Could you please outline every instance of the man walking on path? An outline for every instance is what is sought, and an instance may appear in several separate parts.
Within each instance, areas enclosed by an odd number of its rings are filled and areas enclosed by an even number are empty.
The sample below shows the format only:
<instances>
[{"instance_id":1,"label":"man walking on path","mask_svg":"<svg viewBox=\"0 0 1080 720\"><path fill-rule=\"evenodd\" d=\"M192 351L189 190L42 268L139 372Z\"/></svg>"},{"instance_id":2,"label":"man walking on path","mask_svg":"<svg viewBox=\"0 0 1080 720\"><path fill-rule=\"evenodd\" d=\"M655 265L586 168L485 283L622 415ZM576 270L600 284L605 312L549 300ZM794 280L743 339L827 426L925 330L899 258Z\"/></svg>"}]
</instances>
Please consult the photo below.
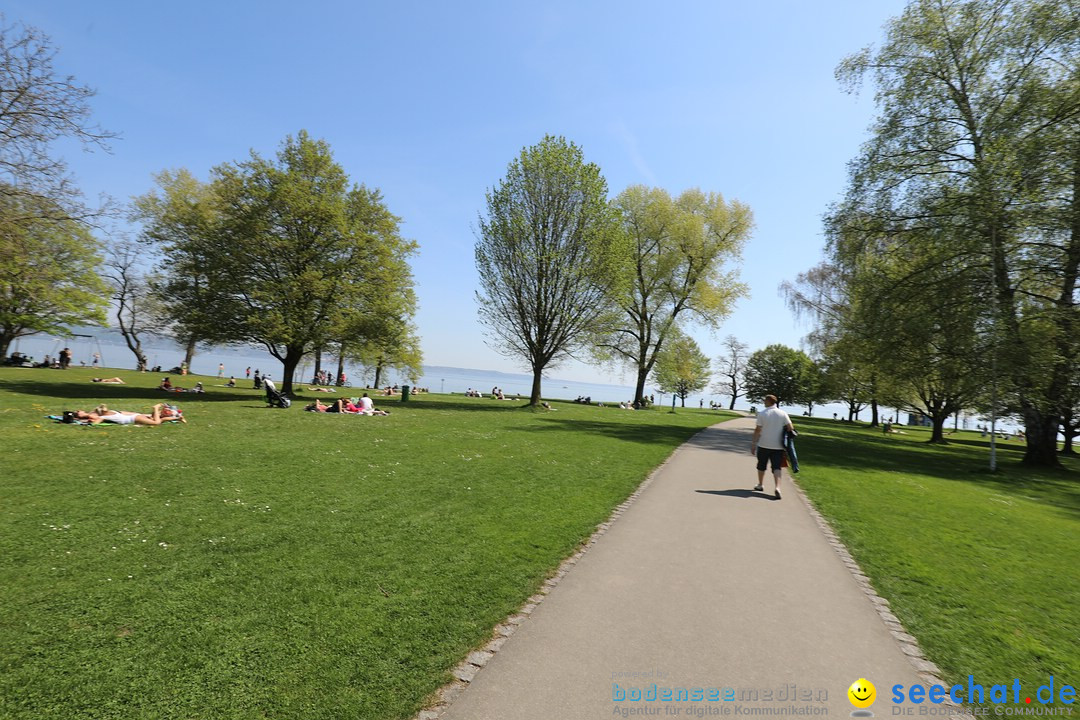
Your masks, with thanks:
<instances>
[{"instance_id":1,"label":"man walking on path","mask_svg":"<svg viewBox=\"0 0 1080 720\"><path fill-rule=\"evenodd\" d=\"M790 419L786 412L778 408L776 395L767 395L764 400L766 408L757 414L756 423L751 446L751 454L756 454L758 482L754 490L763 492L763 480L767 464L771 464L772 472L775 480L774 495L776 499L780 499L781 465L784 453L784 430L795 432Z\"/></svg>"}]
</instances>

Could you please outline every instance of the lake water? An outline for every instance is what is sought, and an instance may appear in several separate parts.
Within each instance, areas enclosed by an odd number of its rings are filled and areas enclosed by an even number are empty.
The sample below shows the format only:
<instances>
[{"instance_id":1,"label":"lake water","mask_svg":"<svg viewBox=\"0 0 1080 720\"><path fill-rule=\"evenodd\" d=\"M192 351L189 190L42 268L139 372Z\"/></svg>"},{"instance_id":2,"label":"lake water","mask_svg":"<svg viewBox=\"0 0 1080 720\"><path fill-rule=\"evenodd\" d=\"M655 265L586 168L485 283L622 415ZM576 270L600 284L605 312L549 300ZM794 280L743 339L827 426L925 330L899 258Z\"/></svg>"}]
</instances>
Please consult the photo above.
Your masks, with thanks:
<instances>
[{"instance_id":1,"label":"lake water","mask_svg":"<svg viewBox=\"0 0 1080 720\"><path fill-rule=\"evenodd\" d=\"M65 346L71 349L75 366L92 364L94 352L100 354L102 368L130 369L134 367L134 355L115 333L100 331L97 336L60 339L44 336L32 336L21 339L11 347L41 362L46 354L56 357ZM529 374L425 365L421 376L416 384L433 392L462 393L471 388L487 394L495 387L500 387L506 395L529 395L533 378ZM280 380L282 369L281 362L259 348L223 346L199 351L193 359L191 373L216 376L219 362L225 365L225 377L234 376L243 381L248 367ZM581 396L612 403L633 400L632 386L564 380L557 377L545 377L542 388L543 396L550 399L574 399ZM183 358L183 350L169 340L155 339L144 343L144 349L151 367L159 365L166 369L177 366ZM346 362L346 374L351 385L362 386L374 379L370 372L365 376L362 368ZM408 379L392 370L384 372L381 382L382 386L409 383ZM297 379L310 380L314 370L314 359L309 359L298 368ZM336 373L337 359L328 356L323 358L323 368ZM697 397L688 399L687 405L698 406ZM661 397L654 387L647 391Z\"/></svg>"},{"instance_id":2,"label":"lake water","mask_svg":"<svg viewBox=\"0 0 1080 720\"><path fill-rule=\"evenodd\" d=\"M69 347L73 354L73 365L91 365L94 353L100 353L103 368L134 369L134 357L117 332L91 329L85 333L97 332L96 336L61 339L41 335L22 338L10 347L41 361L47 353L55 357L64 346ZM417 384L431 392L464 393L468 388L477 389L487 395L493 387L500 387L506 395L529 395L532 379L531 374L425 365ZM219 362L225 364L225 377L232 375L243 381L247 367L269 373L272 378L280 381L282 364L264 350L254 347L221 346L197 352L190 370L195 374L216 376ZM568 400L583 397L612 404L633 399L633 386L564 380L553 376L544 378L542 392L544 398ZM167 369L178 365L183 358L183 350L168 339L155 338L143 344L151 367L159 365ZM727 398L712 393L687 397L686 407L708 407L711 401L727 406ZM847 407L836 403L815 406L814 415L818 417L847 416ZM362 368L346 363L346 373L352 386L361 386L374 380L371 374L364 378ZM382 385L405 384L409 380L391 370L381 378ZM310 381L314 368L314 359L309 359L299 367L297 377ZM670 406L671 396L662 394L654 387L646 385L646 394L653 394L658 402ZM337 360L328 356L323 359L323 368L336 372ZM974 416L965 416L961 423L962 428L974 428L977 422ZM1018 426L1009 420L999 421L999 428L1014 432ZM805 410L798 406L785 408L794 418ZM881 408L882 418L895 415L895 408ZM735 407L745 410L750 405L741 398ZM868 420L871 413L867 407L861 414L861 419ZM950 420L945 426L951 430L954 423Z\"/></svg>"}]
</instances>

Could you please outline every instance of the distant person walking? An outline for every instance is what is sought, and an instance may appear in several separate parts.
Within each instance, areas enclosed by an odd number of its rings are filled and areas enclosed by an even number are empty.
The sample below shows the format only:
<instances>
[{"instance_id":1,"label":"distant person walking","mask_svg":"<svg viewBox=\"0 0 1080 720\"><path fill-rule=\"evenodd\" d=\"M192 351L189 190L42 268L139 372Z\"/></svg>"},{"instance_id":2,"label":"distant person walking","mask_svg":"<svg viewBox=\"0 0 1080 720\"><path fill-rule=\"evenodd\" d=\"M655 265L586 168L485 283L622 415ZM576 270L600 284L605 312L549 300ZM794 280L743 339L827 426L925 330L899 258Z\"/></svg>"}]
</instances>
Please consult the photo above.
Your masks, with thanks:
<instances>
[{"instance_id":1,"label":"distant person walking","mask_svg":"<svg viewBox=\"0 0 1080 720\"><path fill-rule=\"evenodd\" d=\"M249 365L246 369L245 373L245 377L249 379L250 379L251 375L251 368Z\"/></svg>"},{"instance_id":2,"label":"distant person walking","mask_svg":"<svg viewBox=\"0 0 1080 720\"><path fill-rule=\"evenodd\" d=\"M101 357L99 353L95 352L92 357L92 367L96 369L100 363Z\"/></svg>"},{"instance_id":3,"label":"distant person walking","mask_svg":"<svg viewBox=\"0 0 1080 720\"><path fill-rule=\"evenodd\" d=\"M223 363L219 363L218 372L218 376L219 380L224 378L225 367Z\"/></svg>"},{"instance_id":4,"label":"distant person walking","mask_svg":"<svg viewBox=\"0 0 1080 720\"><path fill-rule=\"evenodd\" d=\"M770 464L774 479L774 498L781 499L780 485L782 469L781 465L784 457L784 430L795 432L787 412L779 409L776 395L767 395L764 400L766 408L758 413L751 446L751 453L756 455L758 483L753 490L763 491L763 483L766 467Z\"/></svg>"}]
</instances>

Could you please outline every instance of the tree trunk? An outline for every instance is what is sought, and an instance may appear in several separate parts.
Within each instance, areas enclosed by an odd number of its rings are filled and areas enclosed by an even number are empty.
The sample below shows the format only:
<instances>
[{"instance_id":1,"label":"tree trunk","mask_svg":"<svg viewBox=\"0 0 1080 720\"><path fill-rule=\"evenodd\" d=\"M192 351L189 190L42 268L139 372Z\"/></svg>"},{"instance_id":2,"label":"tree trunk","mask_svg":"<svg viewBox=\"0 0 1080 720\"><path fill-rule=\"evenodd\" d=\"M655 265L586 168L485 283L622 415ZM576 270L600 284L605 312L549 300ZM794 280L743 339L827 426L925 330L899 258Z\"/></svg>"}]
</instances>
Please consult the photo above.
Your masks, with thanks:
<instances>
[{"instance_id":1,"label":"tree trunk","mask_svg":"<svg viewBox=\"0 0 1080 720\"><path fill-rule=\"evenodd\" d=\"M542 368L534 368L533 373L533 378L529 404L532 406L538 406L541 401L541 392L542 372Z\"/></svg>"},{"instance_id":2,"label":"tree trunk","mask_svg":"<svg viewBox=\"0 0 1080 720\"><path fill-rule=\"evenodd\" d=\"M342 379L344 375L345 361L345 348L342 347L339 354L338 361L337 375L335 379L335 385L339 387L343 385Z\"/></svg>"},{"instance_id":3,"label":"tree trunk","mask_svg":"<svg viewBox=\"0 0 1080 720\"><path fill-rule=\"evenodd\" d=\"M315 349L315 361L313 373L313 378L317 378L321 370L321 362L322 358L321 356L322 350L321 346Z\"/></svg>"},{"instance_id":4,"label":"tree trunk","mask_svg":"<svg viewBox=\"0 0 1080 720\"><path fill-rule=\"evenodd\" d=\"M648 370L642 364L637 369L637 375L635 389L634 402L637 407L643 406L644 396L644 391L647 379Z\"/></svg>"},{"instance_id":5,"label":"tree trunk","mask_svg":"<svg viewBox=\"0 0 1080 720\"><path fill-rule=\"evenodd\" d=\"M879 423L879 410L877 401L875 396L871 401L872 414L872 418L870 427L877 427Z\"/></svg>"},{"instance_id":6,"label":"tree trunk","mask_svg":"<svg viewBox=\"0 0 1080 720\"><path fill-rule=\"evenodd\" d=\"M193 335L188 338L188 340L186 344L184 362L188 368L190 368L196 351L197 338Z\"/></svg>"},{"instance_id":7,"label":"tree trunk","mask_svg":"<svg viewBox=\"0 0 1080 720\"><path fill-rule=\"evenodd\" d=\"M929 443L938 444L946 444L943 430L945 421L948 419L949 415L945 414L936 413L931 416L932 422L932 434Z\"/></svg>"},{"instance_id":8,"label":"tree trunk","mask_svg":"<svg viewBox=\"0 0 1080 720\"><path fill-rule=\"evenodd\" d=\"M8 353L13 338L6 335L0 335L0 359L5 359L9 356Z\"/></svg>"},{"instance_id":9,"label":"tree trunk","mask_svg":"<svg viewBox=\"0 0 1080 720\"><path fill-rule=\"evenodd\" d=\"M1064 436L1064 442L1060 453L1067 455L1075 455L1077 454L1073 447L1073 439L1080 434L1080 427L1063 422L1062 433Z\"/></svg>"},{"instance_id":10,"label":"tree trunk","mask_svg":"<svg viewBox=\"0 0 1080 720\"><path fill-rule=\"evenodd\" d=\"M126 344L136 357L137 365L136 370L141 372L147 370L147 358L141 347L141 342L136 335L121 324L120 330Z\"/></svg>"},{"instance_id":11,"label":"tree trunk","mask_svg":"<svg viewBox=\"0 0 1080 720\"><path fill-rule=\"evenodd\" d=\"M734 393L732 395L730 404L728 409L733 411L736 400Z\"/></svg>"},{"instance_id":12,"label":"tree trunk","mask_svg":"<svg viewBox=\"0 0 1080 720\"><path fill-rule=\"evenodd\" d=\"M807 403L807 416L812 418L813 414L813 404L814 403L811 402Z\"/></svg>"},{"instance_id":13,"label":"tree trunk","mask_svg":"<svg viewBox=\"0 0 1080 720\"><path fill-rule=\"evenodd\" d=\"M293 384L295 371L304 355L303 349L288 345L285 357L282 361L283 365L283 375L280 390L283 395L292 395L293 391Z\"/></svg>"},{"instance_id":14,"label":"tree trunk","mask_svg":"<svg viewBox=\"0 0 1080 720\"><path fill-rule=\"evenodd\" d=\"M1057 444L1058 417L1045 415L1036 408L1028 407L1024 409L1026 444L1026 450L1022 461L1025 465L1045 467L1061 467L1058 457Z\"/></svg>"},{"instance_id":15,"label":"tree trunk","mask_svg":"<svg viewBox=\"0 0 1080 720\"><path fill-rule=\"evenodd\" d=\"M380 386L380 384L383 367L382 361L381 360L376 363L375 367L375 371L373 387L377 390Z\"/></svg>"}]
</instances>

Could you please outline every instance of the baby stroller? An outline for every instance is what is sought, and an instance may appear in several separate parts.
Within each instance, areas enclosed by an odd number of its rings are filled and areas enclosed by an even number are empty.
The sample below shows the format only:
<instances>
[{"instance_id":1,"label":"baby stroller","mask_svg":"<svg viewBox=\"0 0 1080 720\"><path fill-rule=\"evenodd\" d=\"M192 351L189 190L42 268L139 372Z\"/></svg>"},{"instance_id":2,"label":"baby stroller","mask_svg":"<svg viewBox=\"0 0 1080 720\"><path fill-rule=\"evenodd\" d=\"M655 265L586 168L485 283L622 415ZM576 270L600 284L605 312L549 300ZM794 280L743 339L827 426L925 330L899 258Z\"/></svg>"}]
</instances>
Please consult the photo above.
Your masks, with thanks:
<instances>
[{"instance_id":1,"label":"baby stroller","mask_svg":"<svg viewBox=\"0 0 1080 720\"><path fill-rule=\"evenodd\" d=\"M266 393L266 400L269 407L278 407L284 409L291 407L291 400L276 390L274 383L268 378L264 378L263 383Z\"/></svg>"}]
</instances>

